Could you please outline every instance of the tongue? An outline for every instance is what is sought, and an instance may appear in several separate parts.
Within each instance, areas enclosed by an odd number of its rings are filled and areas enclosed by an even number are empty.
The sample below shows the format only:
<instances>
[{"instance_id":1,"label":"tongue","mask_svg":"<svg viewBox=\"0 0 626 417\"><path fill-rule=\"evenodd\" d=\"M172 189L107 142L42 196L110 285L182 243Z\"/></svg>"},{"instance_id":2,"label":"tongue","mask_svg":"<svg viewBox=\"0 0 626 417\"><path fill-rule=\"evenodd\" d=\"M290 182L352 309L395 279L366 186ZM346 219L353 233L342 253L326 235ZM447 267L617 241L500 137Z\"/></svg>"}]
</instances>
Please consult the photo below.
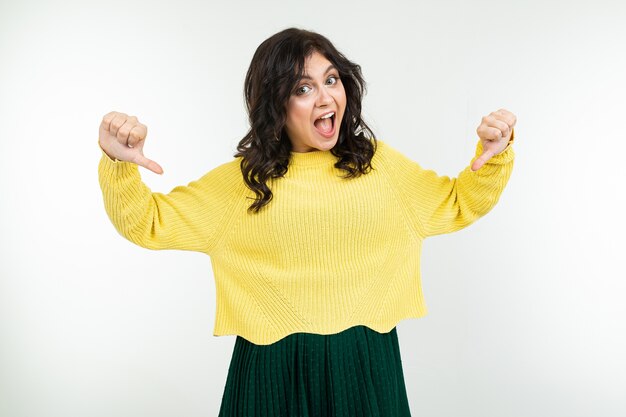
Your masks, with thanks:
<instances>
[{"instance_id":1,"label":"tongue","mask_svg":"<svg viewBox=\"0 0 626 417\"><path fill-rule=\"evenodd\" d=\"M331 133L332 129L332 123L331 118L327 118L325 119L317 119L314 123L315 127L321 132L325 134Z\"/></svg>"}]
</instances>

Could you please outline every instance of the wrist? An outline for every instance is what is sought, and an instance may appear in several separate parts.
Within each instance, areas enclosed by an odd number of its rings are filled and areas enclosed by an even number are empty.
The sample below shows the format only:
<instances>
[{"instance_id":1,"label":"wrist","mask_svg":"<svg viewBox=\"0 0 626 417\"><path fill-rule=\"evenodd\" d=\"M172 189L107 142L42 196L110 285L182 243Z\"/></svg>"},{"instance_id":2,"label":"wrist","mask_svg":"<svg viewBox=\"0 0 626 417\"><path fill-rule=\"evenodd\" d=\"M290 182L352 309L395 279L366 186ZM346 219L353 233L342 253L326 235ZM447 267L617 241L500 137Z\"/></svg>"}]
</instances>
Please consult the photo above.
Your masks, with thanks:
<instances>
[{"instance_id":1,"label":"wrist","mask_svg":"<svg viewBox=\"0 0 626 417\"><path fill-rule=\"evenodd\" d=\"M99 141L98 144L102 152L113 162L118 162L119 160L113 156L108 152L106 151Z\"/></svg>"}]
</instances>

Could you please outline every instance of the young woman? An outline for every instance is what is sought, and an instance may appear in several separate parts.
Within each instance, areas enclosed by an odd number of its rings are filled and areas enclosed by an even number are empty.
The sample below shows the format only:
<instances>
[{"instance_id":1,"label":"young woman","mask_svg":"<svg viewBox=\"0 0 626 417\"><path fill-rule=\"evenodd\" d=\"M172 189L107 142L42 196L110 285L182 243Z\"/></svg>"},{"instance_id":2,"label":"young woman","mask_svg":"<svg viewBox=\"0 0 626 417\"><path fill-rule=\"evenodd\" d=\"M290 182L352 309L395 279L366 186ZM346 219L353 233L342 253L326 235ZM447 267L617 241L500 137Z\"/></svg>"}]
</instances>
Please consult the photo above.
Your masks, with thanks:
<instances>
[{"instance_id":1,"label":"young woman","mask_svg":"<svg viewBox=\"0 0 626 417\"><path fill-rule=\"evenodd\" d=\"M419 260L422 241L432 235L454 232L476 221L495 206L512 172L515 116L503 108L484 117L476 131L479 137L473 161L453 179L425 169L373 134L361 117L361 101L366 87L359 66L340 53L326 37L310 31L288 28L268 38L257 48L244 81L250 129L238 146L234 159L214 168L199 179L165 194L153 192L141 181L138 165L162 174L160 165L142 155L148 129L134 117L116 111L103 116L98 142L102 152L98 170L106 211L120 235L147 249L173 249L198 251L210 255L216 286L215 336L237 335L222 400L219 416L410 416L396 329L398 321L428 314L422 292Z\"/></svg>"}]
</instances>

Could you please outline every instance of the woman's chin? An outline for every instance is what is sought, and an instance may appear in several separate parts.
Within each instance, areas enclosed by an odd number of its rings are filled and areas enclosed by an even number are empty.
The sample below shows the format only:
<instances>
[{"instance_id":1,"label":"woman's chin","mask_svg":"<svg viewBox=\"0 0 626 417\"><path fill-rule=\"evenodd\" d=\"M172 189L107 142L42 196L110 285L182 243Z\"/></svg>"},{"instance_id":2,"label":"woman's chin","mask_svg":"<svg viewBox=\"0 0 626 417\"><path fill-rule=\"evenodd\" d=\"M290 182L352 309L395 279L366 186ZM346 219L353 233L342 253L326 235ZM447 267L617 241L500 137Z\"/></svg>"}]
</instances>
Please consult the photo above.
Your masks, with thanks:
<instances>
[{"instance_id":1,"label":"woman's chin","mask_svg":"<svg viewBox=\"0 0 626 417\"><path fill-rule=\"evenodd\" d=\"M335 146L337 142L337 138L338 137L334 136L330 138L324 138L322 137L318 142L318 146L316 146L318 150L325 151L329 150L335 147Z\"/></svg>"}]
</instances>

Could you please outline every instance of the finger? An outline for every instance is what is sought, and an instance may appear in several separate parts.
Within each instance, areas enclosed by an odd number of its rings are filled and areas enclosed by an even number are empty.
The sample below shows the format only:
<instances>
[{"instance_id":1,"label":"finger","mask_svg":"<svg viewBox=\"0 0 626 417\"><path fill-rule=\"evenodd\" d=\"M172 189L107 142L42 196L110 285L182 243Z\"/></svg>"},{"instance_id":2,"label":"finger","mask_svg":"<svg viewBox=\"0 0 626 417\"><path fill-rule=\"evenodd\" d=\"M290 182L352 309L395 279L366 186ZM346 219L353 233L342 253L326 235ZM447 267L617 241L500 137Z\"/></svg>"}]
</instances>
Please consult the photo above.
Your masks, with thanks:
<instances>
[{"instance_id":1,"label":"finger","mask_svg":"<svg viewBox=\"0 0 626 417\"><path fill-rule=\"evenodd\" d=\"M142 141L146 138L147 132L146 126L139 123L132 127L129 132L128 141L128 147L135 147Z\"/></svg>"},{"instance_id":2,"label":"finger","mask_svg":"<svg viewBox=\"0 0 626 417\"><path fill-rule=\"evenodd\" d=\"M492 113L482 118L482 122L481 125L492 127L496 127L501 128L502 132L508 131L511 127L509 124L510 119L508 116L504 116L496 112L492 112Z\"/></svg>"},{"instance_id":3,"label":"finger","mask_svg":"<svg viewBox=\"0 0 626 417\"><path fill-rule=\"evenodd\" d=\"M157 163L156 162L149 159L140 154L137 154L134 159L133 162L145 168L158 174L163 174L163 170L161 166Z\"/></svg>"},{"instance_id":4,"label":"finger","mask_svg":"<svg viewBox=\"0 0 626 417\"><path fill-rule=\"evenodd\" d=\"M512 113L509 111L505 109L499 109L498 111L494 112L494 116L498 119L504 121L509 127L511 129L515 126L516 122L516 116Z\"/></svg>"},{"instance_id":5,"label":"finger","mask_svg":"<svg viewBox=\"0 0 626 417\"><path fill-rule=\"evenodd\" d=\"M511 128L507 123L506 121L500 120L495 118L491 118L489 123L487 127L492 128L498 129L500 133L500 138L502 137L506 137L510 134L511 130ZM498 135L498 132L492 132L496 135Z\"/></svg>"},{"instance_id":6,"label":"finger","mask_svg":"<svg viewBox=\"0 0 626 417\"><path fill-rule=\"evenodd\" d=\"M111 121L109 130L111 134L111 135L116 136L120 127L125 123L128 117L126 114L122 113L117 113L113 118Z\"/></svg>"},{"instance_id":7,"label":"finger","mask_svg":"<svg viewBox=\"0 0 626 417\"><path fill-rule=\"evenodd\" d=\"M104 137L105 136L110 135L110 124L113 119L120 113L113 111L108 113L107 113L103 118L100 125L100 137Z\"/></svg>"},{"instance_id":8,"label":"finger","mask_svg":"<svg viewBox=\"0 0 626 417\"><path fill-rule=\"evenodd\" d=\"M477 134L478 134L480 138L490 140L500 140L503 136L503 132L499 128L493 127L488 126L482 123L477 130Z\"/></svg>"},{"instance_id":9,"label":"finger","mask_svg":"<svg viewBox=\"0 0 626 417\"><path fill-rule=\"evenodd\" d=\"M116 136L119 142L125 144L130 147L129 138L130 131L138 124L137 118L134 116L130 116L125 122L119 129Z\"/></svg>"},{"instance_id":10,"label":"finger","mask_svg":"<svg viewBox=\"0 0 626 417\"><path fill-rule=\"evenodd\" d=\"M489 150L485 150L474 162L471 166L471 170L473 171L477 171L479 169L494 155L493 151Z\"/></svg>"}]
</instances>

